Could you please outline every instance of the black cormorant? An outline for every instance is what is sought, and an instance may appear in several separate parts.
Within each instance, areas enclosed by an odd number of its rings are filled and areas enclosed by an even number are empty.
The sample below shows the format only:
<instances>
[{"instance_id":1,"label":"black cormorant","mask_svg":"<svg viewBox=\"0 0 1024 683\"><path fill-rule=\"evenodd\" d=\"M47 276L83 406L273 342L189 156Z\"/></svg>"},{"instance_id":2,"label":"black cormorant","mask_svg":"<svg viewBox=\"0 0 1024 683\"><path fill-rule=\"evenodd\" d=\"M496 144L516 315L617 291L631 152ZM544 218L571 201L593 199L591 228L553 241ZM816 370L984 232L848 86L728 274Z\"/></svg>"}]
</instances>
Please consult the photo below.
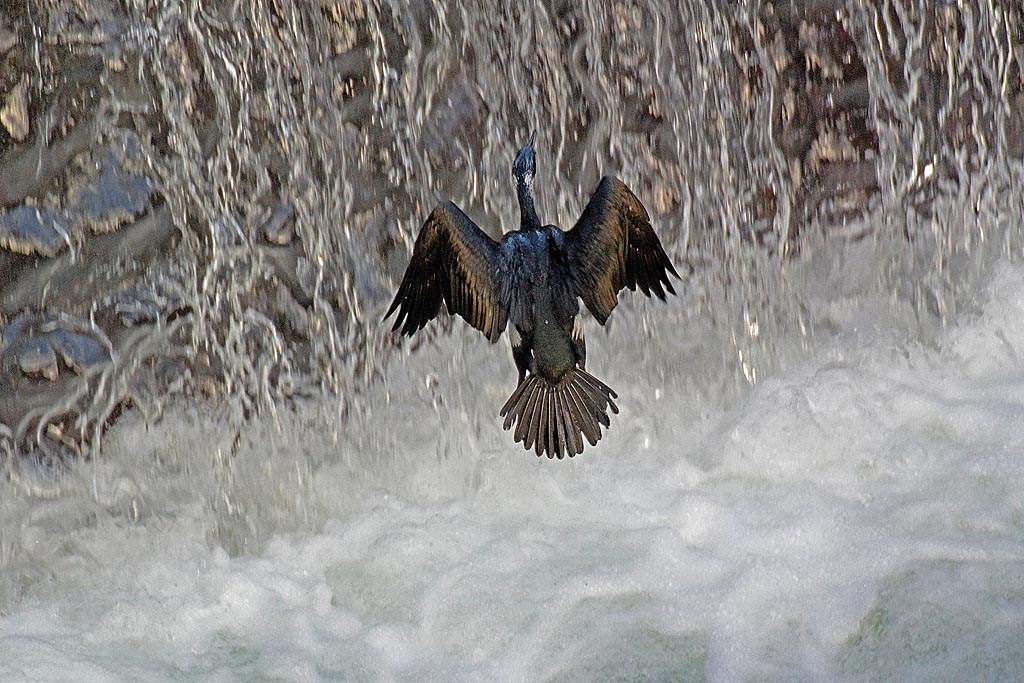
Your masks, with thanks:
<instances>
[{"instance_id":1,"label":"black cormorant","mask_svg":"<svg viewBox=\"0 0 1024 683\"><path fill-rule=\"evenodd\" d=\"M617 177L603 177L576 225L565 233L556 226L540 224L531 190L535 174L534 137L517 154L513 168L521 218L519 230L504 234L500 242L493 240L451 201L435 207L418 234L409 265L385 319L398 311L393 329L410 336L438 314L443 300L450 314L458 314L495 343L508 325L514 360L520 374L517 387L500 411L506 431L515 425L514 440L549 457L573 456L584 451L584 437L594 446L610 423L607 410L618 413L615 391L585 371L586 349L578 302L580 298L603 326L619 300L617 294L625 287L665 299L665 291L675 294L667 274L679 277L653 230L643 204Z\"/></svg>"}]
</instances>

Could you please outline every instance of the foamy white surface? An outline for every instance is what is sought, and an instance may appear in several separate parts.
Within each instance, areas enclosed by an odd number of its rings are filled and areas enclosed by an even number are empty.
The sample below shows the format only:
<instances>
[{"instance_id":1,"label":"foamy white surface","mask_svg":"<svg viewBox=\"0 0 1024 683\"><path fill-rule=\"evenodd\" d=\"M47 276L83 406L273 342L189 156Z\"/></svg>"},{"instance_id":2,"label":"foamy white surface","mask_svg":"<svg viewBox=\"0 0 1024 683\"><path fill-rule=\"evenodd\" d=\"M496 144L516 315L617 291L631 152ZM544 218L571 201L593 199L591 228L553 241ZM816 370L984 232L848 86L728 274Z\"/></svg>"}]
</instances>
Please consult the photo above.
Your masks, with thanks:
<instances>
[{"instance_id":1,"label":"foamy white surface","mask_svg":"<svg viewBox=\"0 0 1024 683\"><path fill-rule=\"evenodd\" d=\"M623 327L592 336L592 371L619 391L621 411L604 442L570 462L540 461L512 443L495 414L515 380L506 346L490 347L472 333L456 334L391 372L389 397L377 386L368 413L339 435L303 432L314 416L281 417L281 428L243 436L241 450L230 456L231 434L220 434L204 420L180 411L147 428L136 416L115 429L100 460L74 474L71 492L58 501L7 502L0 551L8 553L8 613L0 619L0 681L561 681L876 681L1009 681L1024 677L1024 268L1002 264L977 298L978 313L966 315L929 347L851 324L835 341L763 382L742 402L724 409L689 378L723 354L706 348L699 331L659 330L649 339Z\"/></svg>"}]
</instances>

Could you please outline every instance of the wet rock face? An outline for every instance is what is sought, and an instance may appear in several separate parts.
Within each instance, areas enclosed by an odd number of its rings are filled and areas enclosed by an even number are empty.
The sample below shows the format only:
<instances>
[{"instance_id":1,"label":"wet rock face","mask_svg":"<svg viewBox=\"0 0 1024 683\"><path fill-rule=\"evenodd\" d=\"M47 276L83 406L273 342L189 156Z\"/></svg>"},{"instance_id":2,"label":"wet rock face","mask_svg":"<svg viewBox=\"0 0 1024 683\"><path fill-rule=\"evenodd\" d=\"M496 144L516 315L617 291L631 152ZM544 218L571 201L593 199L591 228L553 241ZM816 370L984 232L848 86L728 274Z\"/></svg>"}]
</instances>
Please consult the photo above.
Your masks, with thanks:
<instances>
[{"instance_id":1,"label":"wet rock face","mask_svg":"<svg viewBox=\"0 0 1024 683\"><path fill-rule=\"evenodd\" d=\"M124 77L133 50L114 4L99 2L60 7L61 2L4 3L0 15L0 446L0 456L58 451L81 456L87 435L131 398L131 378L147 356L130 349L120 354L115 346L139 344L116 314L132 292L148 293L145 283L157 263L173 259L174 226L149 165L149 98L131 100L132 79Z\"/></svg>"},{"instance_id":2,"label":"wet rock face","mask_svg":"<svg viewBox=\"0 0 1024 683\"><path fill-rule=\"evenodd\" d=\"M80 375L112 363L113 347L111 342L99 327L82 320L67 315L23 313L10 322L3 330L3 343L0 361L8 374L16 369L28 377L40 376L51 381L57 380L59 374L58 359L61 363L61 369ZM10 384L16 383L12 378L8 378Z\"/></svg>"},{"instance_id":3,"label":"wet rock face","mask_svg":"<svg viewBox=\"0 0 1024 683\"><path fill-rule=\"evenodd\" d=\"M211 262L233 250L241 261L249 248L267 250L265 276L252 267L221 271L244 282L224 297L257 324L243 338L257 348L273 318L290 341L308 337L314 326L306 309L313 303L296 273L305 247L297 234L294 205L283 200L281 179L291 172L289 156L275 149L276 162L258 178L232 176L240 169L221 142L240 122L224 123L214 93L204 87L199 51L176 39L169 42L168 61L146 62L154 50L147 27L163 9L140 13L132 2L33 0L27 3L4 3L0 15L0 325L5 329L0 377L0 439L23 455L41 449L48 426L58 425L62 442L77 441L125 404L159 403L161 392L196 389L206 396L224 396L224 362L215 355L193 367L191 317L197 291L218 299L225 282L202 279ZM180 143L191 134L194 125L196 153L210 158L209 173L226 178L224 192L237 193L247 208L239 217L225 213L213 221L203 220L197 202L182 201L182 192L171 207L158 178L182 163ZM176 125L173 103L161 99L160 77L195 79L198 94L182 100L183 119ZM369 111L369 82L353 83L342 99L360 95L352 111ZM249 121L250 132L266 147L275 138L262 121ZM216 335L227 335L228 320L217 310ZM184 30L172 16L169 30Z\"/></svg>"},{"instance_id":4,"label":"wet rock face","mask_svg":"<svg viewBox=\"0 0 1024 683\"><path fill-rule=\"evenodd\" d=\"M751 23L734 22L733 54L744 87L743 98L753 102L758 91L771 87L775 94L771 116L772 133L785 160L789 187L760 186L754 194L754 234L770 232L785 193L791 194L790 239L795 239L808 224L839 225L863 211L883 188L907 194L906 201L924 208L941 183L954 179L963 156L977 157L981 151L975 139L996 145L999 122L1005 117L998 99L983 84L1006 76L1011 114L1006 118L1009 152L1019 158L1024 147L1014 131L1013 103L1024 86L1024 62L1010 65L1005 76L987 70L987 61L996 64L998 55L967 61L959 51L965 36L978 29L968 24L979 20L974 8L950 2L886 4L815 0L803 3L766 2ZM1002 21L1020 27L1024 14L1020 7L1006 7ZM878 159L897 153L891 176L878 177ZM1020 52L1022 36L1019 31L1010 40Z\"/></svg>"},{"instance_id":5,"label":"wet rock face","mask_svg":"<svg viewBox=\"0 0 1024 683\"><path fill-rule=\"evenodd\" d=\"M539 126L552 160L544 175L548 215L566 216L603 173L633 173L652 213L667 226L688 224L666 240L681 260L694 243L712 255L724 217L741 236L770 250L799 251L801 233L813 224L832 231L888 190L922 211L940 183L956 182L957 156L978 160L1002 120L1011 154L1024 155L1021 31L1013 30L1006 52L1014 56L997 82L978 71L998 60L966 55L970 3L824 0L732 3L550 3L549 13L494 13L453 2L299 3L212 3L191 14L182 1L30 0L0 3L0 321L5 337L0 400L0 439L15 440L19 451L70 443L128 403L159 402L160 392L189 391L213 398L233 387L248 411L279 399L302 377L309 387L348 391L376 371L381 343L370 323L404 266L418 227L439 197L457 200L494 235L511 200L507 169L519 135ZM1018 4L1002 3L1006 27L1024 26ZM509 35L529 32L531 50L508 51ZM54 409L64 417L52 435L37 426ZM85 397L103 409L85 414ZM1007 105L984 88L1005 91Z\"/></svg>"},{"instance_id":6,"label":"wet rock face","mask_svg":"<svg viewBox=\"0 0 1024 683\"><path fill-rule=\"evenodd\" d=\"M26 205L21 205L7 211L0 211L0 246L18 254L35 255L52 258L87 239L90 232L99 234L113 232L139 218L150 208L154 183L146 177L126 173L116 165L106 164L96 178L78 177L75 182L86 182L63 202L65 208L59 212Z\"/></svg>"},{"instance_id":7,"label":"wet rock face","mask_svg":"<svg viewBox=\"0 0 1024 683\"><path fill-rule=\"evenodd\" d=\"M112 343L99 327L85 320L64 314L22 313L6 324L0 334L0 394L5 400L0 403L0 450L11 455L38 453L81 455L81 442L96 417L90 417L88 405L97 395L95 378L113 366L114 356Z\"/></svg>"},{"instance_id":8,"label":"wet rock face","mask_svg":"<svg viewBox=\"0 0 1024 683\"><path fill-rule=\"evenodd\" d=\"M31 255L38 255L51 258L56 256L71 245L71 239L65 228L61 225L59 217L48 211L40 211L37 207L21 206L6 212L0 213L0 246L18 254Z\"/></svg>"}]
</instances>

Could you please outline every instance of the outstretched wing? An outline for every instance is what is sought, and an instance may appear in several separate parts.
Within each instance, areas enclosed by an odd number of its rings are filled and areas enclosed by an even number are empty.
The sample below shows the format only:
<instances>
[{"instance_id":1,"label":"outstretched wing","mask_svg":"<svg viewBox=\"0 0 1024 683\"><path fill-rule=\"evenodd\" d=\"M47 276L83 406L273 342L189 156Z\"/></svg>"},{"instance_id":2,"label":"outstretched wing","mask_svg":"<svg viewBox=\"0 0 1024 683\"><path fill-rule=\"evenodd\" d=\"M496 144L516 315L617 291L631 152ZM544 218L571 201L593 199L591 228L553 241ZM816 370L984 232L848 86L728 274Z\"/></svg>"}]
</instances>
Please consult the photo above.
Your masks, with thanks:
<instances>
[{"instance_id":1,"label":"outstretched wing","mask_svg":"<svg viewBox=\"0 0 1024 683\"><path fill-rule=\"evenodd\" d=\"M578 294L598 321L603 325L618 302L617 295L625 286L634 291L638 286L648 297L653 293L664 301L666 292L675 293L667 274L679 277L651 226L648 213L638 198L617 178L606 176L601 181L576 225L565 234L566 249Z\"/></svg>"},{"instance_id":2,"label":"outstretched wing","mask_svg":"<svg viewBox=\"0 0 1024 683\"><path fill-rule=\"evenodd\" d=\"M424 224L416 240L411 260L385 319L398 311L393 328L411 336L437 315L443 300L450 314L459 314L494 343L499 337L507 324L507 311L500 299L500 288L497 281L499 244L482 231L470 218L450 201L435 208Z\"/></svg>"}]
</instances>

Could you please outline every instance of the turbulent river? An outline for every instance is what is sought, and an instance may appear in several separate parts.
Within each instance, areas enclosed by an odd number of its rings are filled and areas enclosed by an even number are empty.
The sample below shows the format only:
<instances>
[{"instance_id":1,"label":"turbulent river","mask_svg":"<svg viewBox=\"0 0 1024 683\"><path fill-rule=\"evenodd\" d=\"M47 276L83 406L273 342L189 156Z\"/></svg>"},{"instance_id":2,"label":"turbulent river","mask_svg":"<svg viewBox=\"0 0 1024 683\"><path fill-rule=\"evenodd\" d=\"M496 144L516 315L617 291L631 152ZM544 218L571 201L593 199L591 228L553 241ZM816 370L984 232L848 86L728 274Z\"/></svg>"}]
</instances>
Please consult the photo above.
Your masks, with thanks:
<instances>
[{"instance_id":1,"label":"turbulent river","mask_svg":"<svg viewBox=\"0 0 1024 683\"><path fill-rule=\"evenodd\" d=\"M812 0L805 2L550 2L489 8L455 2L37 0L0 3L0 454L0 681L1010 681L1024 678L1024 11L1012 3ZM496 414L516 383L510 351L446 314L409 341L380 323L427 213L450 198L494 237L518 224L510 163L536 129L540 218L570 228L602 175L619 175L643 201L682 279L666 304L625 292L606 330L587 317L588 368L618 391L620 411L601 443L571 460L539 459L514 442Z\"/></svg>"}]
</instances>

